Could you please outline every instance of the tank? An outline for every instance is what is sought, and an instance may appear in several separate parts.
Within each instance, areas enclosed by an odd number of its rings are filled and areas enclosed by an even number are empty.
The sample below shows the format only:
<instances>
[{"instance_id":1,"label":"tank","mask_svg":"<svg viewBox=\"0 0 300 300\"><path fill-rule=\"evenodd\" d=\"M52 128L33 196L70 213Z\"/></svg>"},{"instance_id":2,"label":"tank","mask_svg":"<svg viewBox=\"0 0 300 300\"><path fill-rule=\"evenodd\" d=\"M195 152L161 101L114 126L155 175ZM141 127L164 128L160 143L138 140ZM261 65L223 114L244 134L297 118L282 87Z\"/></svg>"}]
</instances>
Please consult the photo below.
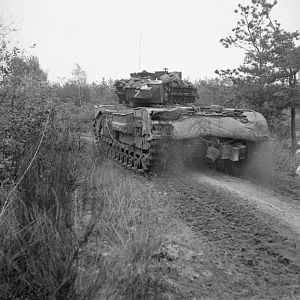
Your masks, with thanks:
<instances>
[{"instance_id":1,"label":"tank","mask_svg":"<svg viewBox=\"0 0 300 300\"><path fill-rule=\"evenodd\" d=\"M98 144L109 157L136 171L147 172L155 166L160 166L175 158L171 155L174 149L180 149L180 153L190 158L202 158L211 163L228 162L234 164L248 159L254 146L261 144L269 138L268 124L262 114L251 110L247 110L227 108L217 105L201 107L194 104L197 98L197 90L190 82L183 80L181 72L169 72L165 69L165 71L132 73L130 79L115 81L115 88L120 104L112 105L101 105L96 108L94 123L94 132Z\"/></svg>"}]
</instances>

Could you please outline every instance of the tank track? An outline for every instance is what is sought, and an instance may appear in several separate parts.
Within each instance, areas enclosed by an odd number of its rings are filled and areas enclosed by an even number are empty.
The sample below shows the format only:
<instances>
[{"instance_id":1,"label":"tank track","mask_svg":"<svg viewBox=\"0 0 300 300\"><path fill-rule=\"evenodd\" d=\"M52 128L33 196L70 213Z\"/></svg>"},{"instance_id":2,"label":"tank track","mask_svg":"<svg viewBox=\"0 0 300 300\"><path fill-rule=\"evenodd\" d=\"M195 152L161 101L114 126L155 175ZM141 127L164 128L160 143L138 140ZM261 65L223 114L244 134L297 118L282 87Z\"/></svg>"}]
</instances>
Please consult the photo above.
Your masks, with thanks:
<instances>
[{"instance_id":1,"label":"tank track","mask_svg":"<svg viewBox=\"0 0 300 300\"><path fill-rule=\"evenodd\" d=\"M106 157L119 163L128 168L140 173L148 172L156 167L160 167L162 165L166 163L166 150L165 152L166 144L161 140L149 140L150 146L148 150L142 150L133 146L130 146L113 140L109 137L101 135L98 131L97 133L94 126L94 132L96 140L97 145L103 152Z\"/></svg>"}]
</instances>

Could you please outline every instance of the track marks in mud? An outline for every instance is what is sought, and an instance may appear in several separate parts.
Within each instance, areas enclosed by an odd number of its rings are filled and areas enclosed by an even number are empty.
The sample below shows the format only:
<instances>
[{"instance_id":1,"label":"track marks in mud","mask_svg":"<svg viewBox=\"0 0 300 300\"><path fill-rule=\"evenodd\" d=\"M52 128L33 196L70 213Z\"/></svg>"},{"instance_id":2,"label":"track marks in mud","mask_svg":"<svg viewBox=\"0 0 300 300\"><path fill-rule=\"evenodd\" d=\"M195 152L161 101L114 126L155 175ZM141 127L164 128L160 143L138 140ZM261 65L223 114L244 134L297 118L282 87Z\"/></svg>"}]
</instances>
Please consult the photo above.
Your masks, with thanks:
<instances>
[{"instance_id":1,"label":"track marks in mud","mask_svg":"<svg viewBox=\"0 0 300 300\"><path fill-rule=\"evenodd\" d=\"M178 215L203 239L211 245L210 253L211 259L219 262L224 270L230 270L231 276L219 285L220 280L213 281L209 289L216 289L227 294L229 290L233 290L233 295L240 295L243 291L244 297L271 298L292 298L300 294L300 258L299 239L298 241L279 232L274 228L274 221L267 215L241 200L239 196L212 186L204 182L194 182L190 177L181 175L180 177L160 178L158 184L170 194L170 198L176 208Z\"/></svg>"},{"instance_id":2,"label":"track marks in mud","mask_svg":"<svg viewBox=\"0 0 300 300\"><path fill-rule=\"evenodd\" d=\"M188 174L192 179L200 184L207 183L214 187L224 189L222 190L230 192L239 197L240 200L244 200L248 204L254 206L275 218L281 226L276 226L279 231L285 226L289 227L289 230L300 236L300 206L290 203L285 203L281 197L270 190L258 186L248 181L233 177L218 174L214 176L208 176L204 174L194 173Z\"/></svg>"}]
</instances>

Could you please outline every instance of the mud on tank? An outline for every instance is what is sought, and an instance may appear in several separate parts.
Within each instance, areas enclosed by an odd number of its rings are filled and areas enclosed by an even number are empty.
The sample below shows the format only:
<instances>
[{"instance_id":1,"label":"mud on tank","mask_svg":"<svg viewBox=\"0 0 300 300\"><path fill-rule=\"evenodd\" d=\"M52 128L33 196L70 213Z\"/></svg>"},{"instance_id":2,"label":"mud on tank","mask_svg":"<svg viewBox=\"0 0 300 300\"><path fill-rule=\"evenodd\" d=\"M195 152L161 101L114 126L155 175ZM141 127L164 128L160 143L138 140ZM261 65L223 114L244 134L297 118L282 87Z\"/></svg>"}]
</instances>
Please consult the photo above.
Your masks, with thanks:
<instances>
[{"instance_id":1,"label":"mud on tank","mask_svg":"<svg viewBox=\"0 0 300 300\"><path fill-rule=\"evenodd\" d=\"M94 132L98 144L109 157L136 171L148 171L155 166L160 166L170 159L170 148L180 148L183 154L202 157L211 163L226 162L239 162L248 158L251 153L251 148L269 139L268 125L264 117L259 113L251 110L231 109L215 105L207 107L196 107L194 104L197 97L197 89L189 82L182 79L181 72L170 72L166 70L153 73L145 71L137 73L132 73L130 79L115 81L115 87L119 101L119 105L102 105L97 107L94 120Z\"/></svg>"}]
</instances>

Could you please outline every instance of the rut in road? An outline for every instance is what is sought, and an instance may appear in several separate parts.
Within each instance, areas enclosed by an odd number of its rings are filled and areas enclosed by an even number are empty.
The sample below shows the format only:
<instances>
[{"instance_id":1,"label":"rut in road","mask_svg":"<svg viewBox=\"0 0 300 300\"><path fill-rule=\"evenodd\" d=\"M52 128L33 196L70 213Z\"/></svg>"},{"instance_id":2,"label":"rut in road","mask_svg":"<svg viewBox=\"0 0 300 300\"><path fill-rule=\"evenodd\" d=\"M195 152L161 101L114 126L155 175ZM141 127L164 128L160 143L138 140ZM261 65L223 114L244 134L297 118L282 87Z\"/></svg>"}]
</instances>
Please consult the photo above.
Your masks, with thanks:
<instances>
[{"instance_id":1,"label":"rut in road","mask_svg":"<svg viewBox=\"0 0 300 300\"><path fill-rule=\"evenodd\" d=\"M259 186L248 181L238 178L221 174L213 174L208 175L203 173L196 172L192 172L187 175L200 184L205 182L213 186L230 192L239 197L241 201L245 201L246 204L252 205L268 214L272 217L274 217L281 226L276 226L279 231L285 231L286 235L291 231L300 237L300 206L286 202L284 198L270 190ZM286 230L282 229L286 228Z\"/></svg>"},{"instance_id":2,"label":"rut in road","mask_svg":"<svg viewBox=\"0 0 300 300\"><path fill-rule=\"evenodd\" d=\"M181 218L185 220L195 232L211 244L211 254L215 260L223 263L224 267L232 269L232 276L227 282L217 286L217 281L211 284L211 292L216 288L220 294L233 290L233 294L245 289L249 291L244 297L274 298L293 297L300 294L300 239L295 235L287 235L282 231L278 231L275 225L277 221L272 217L248 202L244 201L240 195L216 186L204 180L195 180L195 174L184 174L180 171L180 176L173 175L169 176L161 176L157 182L160 187L171 194L172 202Z\"/></svg>"}]
</instances>

